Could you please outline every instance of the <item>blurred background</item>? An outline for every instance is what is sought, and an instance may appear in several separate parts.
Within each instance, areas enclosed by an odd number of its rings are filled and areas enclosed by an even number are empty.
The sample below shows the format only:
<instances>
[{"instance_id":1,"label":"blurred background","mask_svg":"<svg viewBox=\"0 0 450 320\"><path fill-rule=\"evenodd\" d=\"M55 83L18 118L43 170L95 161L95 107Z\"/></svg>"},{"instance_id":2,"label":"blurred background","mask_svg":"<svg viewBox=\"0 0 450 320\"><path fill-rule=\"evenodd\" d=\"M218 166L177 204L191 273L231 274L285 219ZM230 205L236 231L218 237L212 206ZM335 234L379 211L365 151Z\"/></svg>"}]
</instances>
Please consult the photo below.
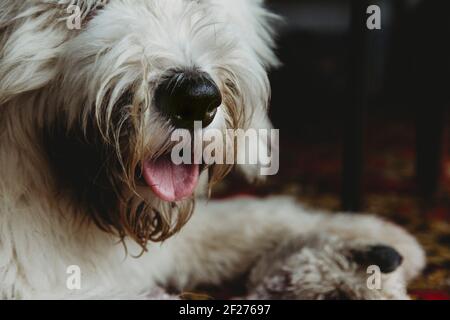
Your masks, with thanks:
<instances>
[{"instance_id":1,"label":"blurred background","mask_svg":"<svg viewBox=\"0 0 450 320\"><path fill-rule=\"evenodd\" d=\"M273 90L271 115L275 128L280 129L281 148L280 152L281 172L260 186L251 186L235 174L217 189L214 197L248 196L265 196L271 194L290 194L311 207L337 211L374 212L403 225L416 235L427 250L429 264L425 273L410 289L416 299L449 299L450 289L450 108L450 1L400 0L268 0L267 5L285 19L278 27L279 31L277 52L284 66L270 73ZM382 30L368 30L366 26L368 5L377 5L381 8Z\"/></svg>"}]
</instances>

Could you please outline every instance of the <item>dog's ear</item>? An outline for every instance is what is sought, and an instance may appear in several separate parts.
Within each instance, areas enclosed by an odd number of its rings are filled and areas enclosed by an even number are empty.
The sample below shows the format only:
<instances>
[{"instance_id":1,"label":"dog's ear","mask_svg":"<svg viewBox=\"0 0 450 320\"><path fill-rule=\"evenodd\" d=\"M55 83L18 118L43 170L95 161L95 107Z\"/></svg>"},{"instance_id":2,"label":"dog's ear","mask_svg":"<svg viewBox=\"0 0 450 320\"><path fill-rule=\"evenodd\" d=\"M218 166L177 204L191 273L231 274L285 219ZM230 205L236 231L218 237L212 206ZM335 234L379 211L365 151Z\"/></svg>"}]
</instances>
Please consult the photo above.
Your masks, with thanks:
<instances>
[{"instance_id":1,"label":"dog's ear","mask_svg":"<svg viewBox=\"0 0 450 320\"><path fill-rule=\"evenodd\" d=\"M224 10L228 15L232 25L236 28L236 33L244 37L243 42L249 45L253 50L262 65L266 68L275 67L279 65L279 61L274 52L275 44L274 38L275 34L275 27L282 19L278 16L270 12L264 5L264 0L211 0L219 5L222 4Z\"/></svg>"},{"instance_id":2,"label":"dog's ear","mask_svg":"<svg viewBox=\"0 0 450 320\"><path fill-rule=\"evenodd\" d=\"M0 105L5 103L24 93L43 88L56 76L57 64L57 59L64 47L65 42L69 39L71 35L76 35L79 28L75 25L70 25L71 19L82 21L108 0L73 0L45 1L1 0L0 5Z\"/></svg>"},{"instance_id":3,"label":"dog's ear","mask_svg":"<svg viewBox=\"0 0 450 320\"><path fill-rule=\"evenodd\" d=\"M49 6L35 2L6 0L1 3L0 8L0 47L0 105L5 103L23 93L42 88L55 76L55 61L64 39L64 33L56 29L57 18L55 9L49 10Z\"/></svg>"},{"instance_id":4,"label":"dog's ear","mask_svg":"<svg viewBox=\"0 0 450 320\"><path fill-rule=\"evenodd\" d=\"M274 52L275 44L274 38L275 34L275 25L282 19L265 8L263 0L211 0L219 5L222 5L224 13L228 15L228 18L232 27L236 28L235 32L241 36L244 44L249 45L253 52L252 56L257 58L259 63L265 70L279 65L279 61ZM277 156L272 159L272 164L262 163L258 155L258 164L238 165L238 168L248 180L264 180L265 176L273 174L278 171L278 137L273 137L271 130L273 128L267 114L267 100L270 99L270 88L266 74L262 69L260 74L263 79L258 79L260 83L265 83L266 87L258 91L254 87L250 86L249 92L254 92L255 96L247 100L253 102L253 110L246 115L246 127L255 130L265 129L269 135L264 136L261 131L258 131L258 145L253 146L249 150L248 146L238 146L242 148L238 152L244 155L252 154Z\"/></svg>"}]
</instances>

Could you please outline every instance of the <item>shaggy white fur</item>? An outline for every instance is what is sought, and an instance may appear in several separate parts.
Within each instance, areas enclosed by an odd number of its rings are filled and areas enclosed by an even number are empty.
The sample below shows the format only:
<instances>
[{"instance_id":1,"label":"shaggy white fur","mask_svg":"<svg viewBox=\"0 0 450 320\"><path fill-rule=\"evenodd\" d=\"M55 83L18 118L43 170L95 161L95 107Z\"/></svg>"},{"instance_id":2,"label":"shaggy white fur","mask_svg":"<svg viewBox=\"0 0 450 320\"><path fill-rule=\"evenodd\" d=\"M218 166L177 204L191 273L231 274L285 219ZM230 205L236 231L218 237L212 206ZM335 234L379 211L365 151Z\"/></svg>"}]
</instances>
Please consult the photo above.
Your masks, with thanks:
<instances>
[{"instance_id":1,"label":"shaggy white fur","mask_svg":"<svg viewBox=\"0 0 450 320\"><path fill-rule=\"evenodd\" d=\"M0 6L0 297L29 299L42 298L149 298L159 288L193 289L202 285L219 285L251 271L255 264L286 241L305 242L300 236L325 239L310 246L313 253L308 259L288 259L286 272L296 275L286 290L293 298L328 298L333 291L345 293L346 298L407 298L405 287L407 282L419 273L424 264L424 254L416 240L400 228L374 217L309 213L289 198L273 198L265 200L245 199L221 202L198 200L191 220L183 227L192 212L192 199L166 204L148 189L135 181L139 164L146 159L156 159L170 149L170 135L175 128L157 112L152 97L161 79L173 69L193 69L208 73L222 91L223 102L211 127L220 128L234 127L271 128L266 113L270 92L266 69L278 63L273 51L271 20L277 19L267 11L260 0L2 0ZM403 264L384 279L382 289L370 294L365 290L349 290L348 286L361 287L365 282L362 269L350 256L345 256L352 268L340 268L321 255L322 251L333 259L352 249L363 252L372 245L391 245L404 257ZM249 282L250 291L255 289L261 298L279 297L279 293L271 295L270 290L258 288L275 271L262 260ZM80 30L69 30L66 23L70 15L66 9L72 3L81 7L83 22ZM67 286L67 267L77 265L81 271L81 289L72 291ZM209 170L209 183L222 178L228 169L216 165ZM293 246L292 256L304 254L302 246ZM306 270L320 269L321 276L305 275ZM345 290L341 288L344 282L330 281L345 274ZM243 171L250 177L257 171L247 166ZM199 193L208 189L206 183L199 186Z\"/></svg>"}]
</instances>

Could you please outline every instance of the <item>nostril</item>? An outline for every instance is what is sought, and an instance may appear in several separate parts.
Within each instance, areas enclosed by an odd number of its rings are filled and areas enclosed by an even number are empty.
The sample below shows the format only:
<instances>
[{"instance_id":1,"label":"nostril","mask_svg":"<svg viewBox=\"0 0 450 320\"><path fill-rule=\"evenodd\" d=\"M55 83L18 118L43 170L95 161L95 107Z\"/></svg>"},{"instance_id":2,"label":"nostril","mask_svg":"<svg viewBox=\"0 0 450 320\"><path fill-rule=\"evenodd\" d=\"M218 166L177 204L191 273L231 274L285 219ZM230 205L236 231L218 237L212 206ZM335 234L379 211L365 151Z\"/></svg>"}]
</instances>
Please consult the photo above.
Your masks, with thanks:
<instances>
[{"instance_id":1,"label":"nostril","mask_svg":"<svg viewBox=\"0 0 450 320\"><path fill-rule=\"evenodd\" d=\"M207 73L190 71L190 72L178 73L162 82L158 87L155 93L155 103L160 112L171 120L175 126L185 128L192 128L195 121L201 121L204 128L213 121L218 108L222 103L222 97L219 89L213 79Z\"/></svg>"}]
</instances>

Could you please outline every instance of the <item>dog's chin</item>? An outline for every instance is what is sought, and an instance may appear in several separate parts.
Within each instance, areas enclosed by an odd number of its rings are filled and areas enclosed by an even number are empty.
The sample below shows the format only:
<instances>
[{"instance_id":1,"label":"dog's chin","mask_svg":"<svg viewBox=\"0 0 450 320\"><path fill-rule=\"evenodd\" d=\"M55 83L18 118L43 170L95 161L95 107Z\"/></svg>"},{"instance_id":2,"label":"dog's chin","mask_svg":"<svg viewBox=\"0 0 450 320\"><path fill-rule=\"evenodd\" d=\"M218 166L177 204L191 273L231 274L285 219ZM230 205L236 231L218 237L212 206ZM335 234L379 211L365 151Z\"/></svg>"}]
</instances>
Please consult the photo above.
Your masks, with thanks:
<instances>
[{"instance_id":1,"label":"dog's chin","mask_svg":"<svg viewBox=\"0 0 450 320\"><path fill-rule=\"evenodd\" d=\"M151 159L143 161L142 166L142 179L145 185L150 188L154 195L160 199L167 202L178 202L192 197L199 181L200 171L200 166L196 164L184 164L176 165L171 159L170 154L166 154L156 159Z\"/></svg>"}]
</instances>

